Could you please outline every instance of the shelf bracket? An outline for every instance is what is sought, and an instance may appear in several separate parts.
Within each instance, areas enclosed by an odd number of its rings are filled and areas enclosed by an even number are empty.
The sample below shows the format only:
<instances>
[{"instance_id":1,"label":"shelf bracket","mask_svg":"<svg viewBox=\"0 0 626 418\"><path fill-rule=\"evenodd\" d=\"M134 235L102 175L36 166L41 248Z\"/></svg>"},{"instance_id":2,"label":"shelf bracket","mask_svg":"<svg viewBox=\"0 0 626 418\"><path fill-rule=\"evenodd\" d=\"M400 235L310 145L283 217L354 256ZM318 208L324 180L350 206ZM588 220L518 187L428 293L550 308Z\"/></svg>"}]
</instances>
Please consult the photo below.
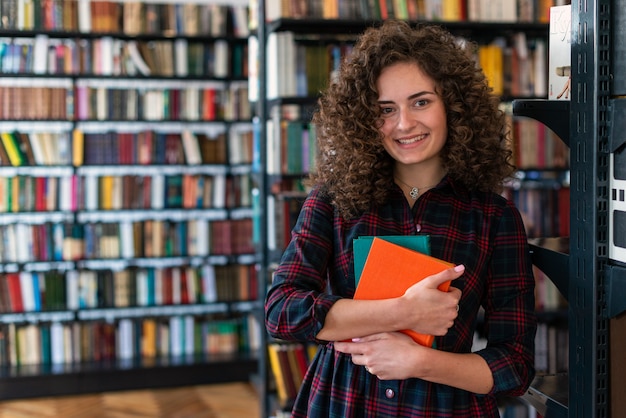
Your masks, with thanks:
<instances>
[{"instance_id":1,"label":"shelf bracket","mask_svg":"<svg viewBox=\"0 0 626 418\"><path fill-rule=\"evenodd\" d=\"M537 413L546 418L568 418L568 394L569 380L567 374L557 374L555 375L537 375L529 388L522 398L536 409Z\"/></svg>"},{"instance_id":2,"label":"shelf bracket","mask_svg":"<svg viewBox=\"0 0 626 418\"><path fill-rule=\"evenodd\" d=\"M561 252L542 247L542 246L530 243L530 248L532 263L544 273L548 276L548 277L556 286L565 299L568 300L569 292L569 255Z\"/></svg>"},{"instance_id":3,"label":"shelf bracket","mask_svg":"<svg viewBox=\"0 0 626 418\"><path fill-rule=\"evenodd\" d=\"M566 100L525 99L519 99L512 102L514 116L523 116L535 119L548 127L569 147L570 129L569 123L570 119L570 102Z\"/></svg>"},{"instance_id":4,"label":"shelf bracket","mask_svg":"<svg viewBox=\"0 0 626 418\"><path fill-rule=\"evenodd\" d=\"M626 311L626 299L624 296L624 289L626 289L626 267L624 267L613 265L606 265L606 276L607 278L605 286L605 290L607 297L607 314L609 318L613 318Z\"/></svg>"}]
</instances>

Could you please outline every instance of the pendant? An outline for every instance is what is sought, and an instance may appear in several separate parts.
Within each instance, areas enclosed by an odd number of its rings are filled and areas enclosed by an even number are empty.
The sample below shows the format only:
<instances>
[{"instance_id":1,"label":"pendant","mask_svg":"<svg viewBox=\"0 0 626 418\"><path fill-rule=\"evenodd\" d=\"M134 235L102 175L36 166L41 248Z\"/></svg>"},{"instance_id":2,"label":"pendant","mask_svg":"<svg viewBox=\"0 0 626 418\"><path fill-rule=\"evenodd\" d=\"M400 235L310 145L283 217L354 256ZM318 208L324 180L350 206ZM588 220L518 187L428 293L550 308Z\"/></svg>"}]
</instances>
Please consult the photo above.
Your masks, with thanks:
<instances>
[{"instance_id":1,"label":"pendant","mask_svg":"<svg viewBox=\"0 0 626 418\"><path fill-rule=\"evenodd\" d=\"M416 200L418 198L419 190L417 187L412 187L411 191L409 193L412 199Z\"/></svg>"}]
</instances>

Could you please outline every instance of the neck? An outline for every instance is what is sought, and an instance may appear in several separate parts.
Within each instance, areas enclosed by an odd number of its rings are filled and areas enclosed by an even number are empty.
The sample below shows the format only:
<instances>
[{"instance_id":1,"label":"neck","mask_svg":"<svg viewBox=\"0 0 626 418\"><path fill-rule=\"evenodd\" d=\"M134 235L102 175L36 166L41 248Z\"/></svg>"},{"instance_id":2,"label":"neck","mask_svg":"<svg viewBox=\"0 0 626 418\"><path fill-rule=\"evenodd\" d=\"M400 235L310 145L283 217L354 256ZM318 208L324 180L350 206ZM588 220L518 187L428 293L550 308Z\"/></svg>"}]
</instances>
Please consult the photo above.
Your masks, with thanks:
<instances>
[{"instance_id":1,"label":"neck","mask_svg":"<svg viewBox=\"0 0 626 418\"><path fill-rule=\"evenodd\" d=\"M421 171L418 173L415 169L411 170L409 166L397 166L394 171L394 178L396 182L403 190L408 198L415 200L428 190L436 186L446 174L439 164L434 171L427 172Z\"/></svg>"},{"instance_id":2,"label":"neck","mask_svg":"<svg viewBox=\"0 0 626 418\"><path fill-rule=\"evenodd\" d=\"M431 185L423 186L419 187L410 185L401 180L396 178L396 181L400 183L400 187L404 189L406 188L405 193L407 193L413 200L417 200L419 196L428 190L434 187L437 183Z\"/></svg>"},{"instance_id":3,"label":"neck","mask_svg":"<svg viewBox=\"0 0 626 418\"><path fill-rule=\"evenodd\" d=\"M394 170L394 177L396 181L406 186L415 187L421 189L421 188L434 187L442 180L446 173L441 167L437 167L437 169L429 171L421 171L411 170L409 166L404 169L401 167L396 167Z\"/></svg>"}]
</instances>

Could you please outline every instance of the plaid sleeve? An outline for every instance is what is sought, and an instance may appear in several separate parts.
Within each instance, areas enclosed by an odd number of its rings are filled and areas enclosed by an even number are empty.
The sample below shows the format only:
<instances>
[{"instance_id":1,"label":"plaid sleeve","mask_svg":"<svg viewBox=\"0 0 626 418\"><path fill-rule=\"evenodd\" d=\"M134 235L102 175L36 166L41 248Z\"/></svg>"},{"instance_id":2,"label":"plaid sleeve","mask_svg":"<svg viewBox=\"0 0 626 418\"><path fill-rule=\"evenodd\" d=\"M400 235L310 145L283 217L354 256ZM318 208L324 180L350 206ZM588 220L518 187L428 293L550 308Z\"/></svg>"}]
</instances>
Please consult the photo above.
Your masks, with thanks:
<instances>
[{"instance_id":1,"label":"plaid sleeve","mask_svg":"<svg viewBox=\"0 0 626 418\"><path fill-rule=\"evenodd\" d=\"M292 233L291 241L283 254L281 261L273 276L272 283L267 293L265 305L265 320L267 330L272 337L286 340L309 341L313 340L322 327L328 310L340 296L327 294L327 268L332 259L333 241L333 208L314 190L306 199Z\"/></svg>"},{"instance_id":2,"label":"plaid sleeve","mask_svg":"<svg viewBox=\"0 0 626 418\"><path fill-rule=\"evenodd\" d=\"M494 379L494 387L491 393L503 393L510 396L521 396L529 386L535 374L534 363L534 344L536 329L535 301L534 290L535 284L527 239L521 217L516 209L510 203L500 218L495 234L489 272L490 281L484 303L485 311L485 329L489 343L485 349L478 352L487 362L492 371Z\"/></svg>"}]
</instances>

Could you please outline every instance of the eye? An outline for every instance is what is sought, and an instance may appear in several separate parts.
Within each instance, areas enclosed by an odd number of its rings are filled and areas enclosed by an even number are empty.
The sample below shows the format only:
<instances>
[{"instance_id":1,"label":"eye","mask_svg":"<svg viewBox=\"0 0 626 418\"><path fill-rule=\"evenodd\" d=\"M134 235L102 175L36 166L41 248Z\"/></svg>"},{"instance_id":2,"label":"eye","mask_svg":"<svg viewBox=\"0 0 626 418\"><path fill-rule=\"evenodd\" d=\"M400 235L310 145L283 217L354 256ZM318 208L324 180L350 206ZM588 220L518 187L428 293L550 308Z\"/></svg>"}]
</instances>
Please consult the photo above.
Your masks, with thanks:
<instances>
[{"instance_id":1,"label":"eye","mask_svg":"<svg viewBox=\"0 0 626 418\"><path fill-rule=\"evenodd\" d=\"M394 111L394 108L389 106L381 106L380 109L381 115L386 116L390 114Z\"/></svg>"},{"instance_id":2,"label":"eye","mask_svg":"<svg viewBox=\"0 0 626 418\"><path fill-rule=\"evenodd\" d=\"M422 107L427 106L430 102L430 100L426 99L418 99L414 102L414 106L417 107Z\"/></svg>"}]
</instances>

